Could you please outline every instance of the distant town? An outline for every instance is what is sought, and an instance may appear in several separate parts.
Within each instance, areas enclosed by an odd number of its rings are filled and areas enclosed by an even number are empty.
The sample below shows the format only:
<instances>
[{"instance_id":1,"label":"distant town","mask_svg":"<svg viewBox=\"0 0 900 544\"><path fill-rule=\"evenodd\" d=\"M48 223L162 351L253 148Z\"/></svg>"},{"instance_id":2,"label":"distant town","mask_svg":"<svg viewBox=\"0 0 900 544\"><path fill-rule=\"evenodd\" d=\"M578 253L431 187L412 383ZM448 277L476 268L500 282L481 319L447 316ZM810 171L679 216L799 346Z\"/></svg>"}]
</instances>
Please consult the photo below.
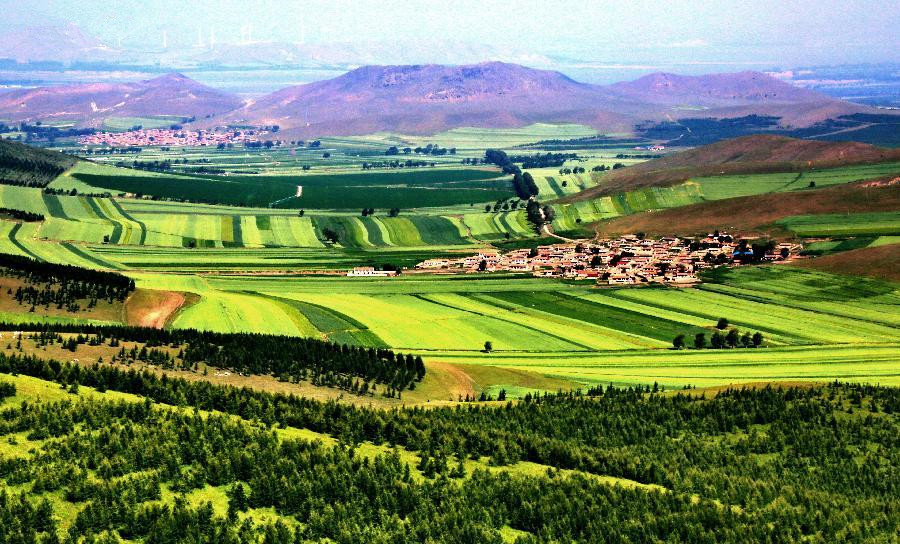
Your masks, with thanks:
<instances>
[{"instance_id":1,"label":"distant town","mask_svg":"<svg viewBox=\"0 0 900 544\"><path fill-rule=\"evenodd\" d=\"M100 132L79 137L78 142L82 145L105 145L117 147L175 146L186 147L226 147L238 144L242 145L259 143L262 148L260 136L269 133L265 131L249 130L209 131L203 130L164 129L144 129L121 132Z\"/></svg>"},{"instance_id":2,"label":"distant town","mask_svg":"<svg viewBox=\"0 0 900 544\"><path fill-rule=\"evenodd\" d=\"M546 277L593 281L601 285L629 285L654 283L671 284L692 284L698 282L698 273L703 269L722 264L743 264L786 260L802 248L797 244L739 240L727 233L714 232L703 238L667 237L652 239L637 235L627 235L616 239L582 240L515 250L504 253L493 250L483 250L476 254L456 259L430 259L417 264L415 268L422 271L475 273L496 271L530 273L537 277ZM356 271L347 274L353 276L388 275L374 271L367 273Z\"/></svg>"}]
</instances>

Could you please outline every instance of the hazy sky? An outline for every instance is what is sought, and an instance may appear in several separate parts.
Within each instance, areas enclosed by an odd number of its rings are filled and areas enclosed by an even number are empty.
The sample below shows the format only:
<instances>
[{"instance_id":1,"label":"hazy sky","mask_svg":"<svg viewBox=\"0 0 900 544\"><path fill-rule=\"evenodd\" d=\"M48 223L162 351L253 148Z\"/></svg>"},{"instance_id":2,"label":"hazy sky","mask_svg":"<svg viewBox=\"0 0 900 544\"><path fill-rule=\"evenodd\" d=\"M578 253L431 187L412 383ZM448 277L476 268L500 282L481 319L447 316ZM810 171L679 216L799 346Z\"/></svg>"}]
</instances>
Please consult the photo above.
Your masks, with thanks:
<instances>
[{"instance_id":1,"label":"hazy sky","mask_svg":"<svg viewBox=\"0 0 900 544\"><path fill-rule=\"evenodd\" d=\"M685 1L681 0L581 1L525 0L508 1L478 0L361 0L297 1L275 0L0 0L3 16L1 24L37 24L49 18L77 23L85 30L114 44L120 39L125 46L156 46L165 28L171 45L196 43L199 25L206 40L212 28L217 42L236 42L241 40L241 26L252 24L253 40L303 41L307 43L412 40L454 40L508 48L526 53L560 55L601 63L703 63L789 66L855 62L900 61L900 0L805 0Z\"/></svg>"}]
</instances>

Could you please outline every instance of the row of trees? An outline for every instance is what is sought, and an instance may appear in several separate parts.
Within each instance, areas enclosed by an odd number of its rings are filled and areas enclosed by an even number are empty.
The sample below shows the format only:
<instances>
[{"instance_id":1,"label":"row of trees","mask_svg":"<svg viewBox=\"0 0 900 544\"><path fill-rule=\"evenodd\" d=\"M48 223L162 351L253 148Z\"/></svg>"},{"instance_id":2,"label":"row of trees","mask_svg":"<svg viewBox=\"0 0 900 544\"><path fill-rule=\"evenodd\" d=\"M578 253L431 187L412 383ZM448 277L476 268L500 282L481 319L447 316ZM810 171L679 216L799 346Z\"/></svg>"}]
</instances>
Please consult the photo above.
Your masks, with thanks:
<instances>
[{"instance_id":1,"label":"row of trees","mask_svg":"<svg viewBox=\"0 0 900 544\"><path fill-rule=\"evenodd\" d=\"M0 215L5 215L27 222L37 222L44 221L45 217L41 214L10 208L0 207Z\"/></svg>"},{"instance_id":2,"label":"row of trees","mask_svg":"<svg viewBox=\"0 0 900 544\"><path fill-rule=\"evenodd\" d=\"M455 147L448 148L441 147L435 144L428 144L424 147L419 146L415 148L405 147L401 149L396 146L391 146L385 151L385 155L389 156L393 155L397 155L401 153L406 154L414 153L419 154L439 156L448 154L455 155L457 151Z\"/></svg>"},{"instance_id":3,"label":"row of trees","mask_svg":"<svg viewBox=\"0 0 900 544\"><path fill-rule=\"evenodd\" d=\"M393 160L395 161L386 161L364 162L362 164L362 170L379 169L386 169L409 168L432 167L436 166L435 162L409 159L405 161Z\"/></svg>"},{"instance_id":4,"label":"row of trees","mask_svg":"<svg viewBox=\"0 0 900 544\"><path fill-rule=\"evenodd\" d=\"M762 334L758 331L752 334L746 330L743 334L737 329L732 327L726 334L716 330L707 342L706 333L698 333L694 336L692 345L696 349L704 349L708 347L714 349L734 348L738 347L751 348L758 348L763 344L764 338ZM673 345L674 349L682 349L686 347L686 335L680 334L673 339Z\"/></svg>"},{"instance_id":5,"label":"row of trees","mask_svg":"<svg viewBox=\"0 0 900 544\"><path fill-rule=\"evenodd\" d=\"M353 376L364 380L387 385L399 391L414 387L414 383L424 378L426 370L421 357L401 354L385 348L367 348L337 344L313 338L301 338L273 335L242 333L225 334L191 329L175 329L169 330L122 326L82 326L67 324L0 324L0 330L32 331L41 334L80 333L79 343L112 343L125 341L138 342L149 348L168 346L182 350L180 358L187 367L200 363L231 370L237 373L293 377L297 379L314 379L329 385L340 381L342 376Z\"/></svg>"},{"instance_id":6,"label":"row of trees","mask_svg":"<svg viewBox=\"0 0 900 544\"><path fill-rule=\"evenodd\" d=\"M532 155L515 155L510 157L509 160L515 163L521 163L523 169L541 168L550 167L557 167L561 166L568 160L577 160L578 156L574 153L554 153L548 152L543 154L539 153Z\"/></svg>"}]
</instances>

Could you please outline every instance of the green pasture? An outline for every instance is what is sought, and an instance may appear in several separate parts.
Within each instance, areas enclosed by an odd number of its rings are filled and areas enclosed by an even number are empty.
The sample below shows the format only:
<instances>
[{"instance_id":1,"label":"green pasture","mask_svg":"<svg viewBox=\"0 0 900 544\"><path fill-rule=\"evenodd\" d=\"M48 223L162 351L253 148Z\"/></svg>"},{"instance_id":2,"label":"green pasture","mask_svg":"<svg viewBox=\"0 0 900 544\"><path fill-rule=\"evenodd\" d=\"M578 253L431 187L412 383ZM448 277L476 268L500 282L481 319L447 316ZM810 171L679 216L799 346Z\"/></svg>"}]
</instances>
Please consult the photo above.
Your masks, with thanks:
<instances>
[{"instance_id":1,"label":"green pasture","mask_svg":"<svg viewBox=\"0 0 900 544\"><path fill-rule=\"evenodd\" d=\"M825 214L793 216L782 219L778 223L799 236L839 236L896 235L900 234L900 212L874 212L872 213L835 214Z\"/></svg>"},{"instance_id":2,"label":"green pasture","mask_svg":"<svg viewBox=\"0 0 900 544\"><path fill-rule=\"evenodd\" d=\"M104 119L101 129L112 132L121 132L130 130L134 127L140 125L144 130L151 129L167 128L174 124L180 124L184 119L179 116L166 116L131 117L111 117Z\"/></svg>"}]
</instances>

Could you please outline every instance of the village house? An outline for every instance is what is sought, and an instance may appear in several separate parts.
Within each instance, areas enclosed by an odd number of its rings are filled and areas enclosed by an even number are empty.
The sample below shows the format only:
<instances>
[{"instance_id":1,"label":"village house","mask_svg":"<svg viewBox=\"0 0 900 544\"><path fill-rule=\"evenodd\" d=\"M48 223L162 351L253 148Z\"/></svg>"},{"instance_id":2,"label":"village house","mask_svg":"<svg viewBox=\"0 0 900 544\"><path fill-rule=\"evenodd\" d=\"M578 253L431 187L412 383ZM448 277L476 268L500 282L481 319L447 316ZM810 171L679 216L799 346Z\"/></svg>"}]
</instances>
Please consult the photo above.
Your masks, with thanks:
<instances>
[{"instance_id":1,"label":"village house","mask_svg":"<svg viewBox=\"0 0 900 544\"><path fill-rule=\"evenodd\" d=\"M582 240L569 243L538 246L534 249L518 249L502 254L494 250L481 250L476 254L457 259L430 259L415 265L420 270L443 270L473 273L483 271L530 272L536 277L553 277L593 281L600 285L630 285L646 283L663 283L681 285L696 283L700 271L734 255L741 261L742 253L737 251L738 245L730 234L717 232L709 234L703 239L685 239L674 237L647 239L628 234L617 239ZM798 252L801 247L784 242L765 255L764 260L782 260L782 252L789 254Z\"/></svg>"},{"instance_id":2,"label":"village house","mask_svg":"<svg viewBox=\"0 0 900 544\"><path fill-rule=\"evenodd\" d=\"M356 267L346 273L348 277L387 277L397 275L396 271L388 270L377 270L373 267Z\"/></svg>"}]
</instances>

